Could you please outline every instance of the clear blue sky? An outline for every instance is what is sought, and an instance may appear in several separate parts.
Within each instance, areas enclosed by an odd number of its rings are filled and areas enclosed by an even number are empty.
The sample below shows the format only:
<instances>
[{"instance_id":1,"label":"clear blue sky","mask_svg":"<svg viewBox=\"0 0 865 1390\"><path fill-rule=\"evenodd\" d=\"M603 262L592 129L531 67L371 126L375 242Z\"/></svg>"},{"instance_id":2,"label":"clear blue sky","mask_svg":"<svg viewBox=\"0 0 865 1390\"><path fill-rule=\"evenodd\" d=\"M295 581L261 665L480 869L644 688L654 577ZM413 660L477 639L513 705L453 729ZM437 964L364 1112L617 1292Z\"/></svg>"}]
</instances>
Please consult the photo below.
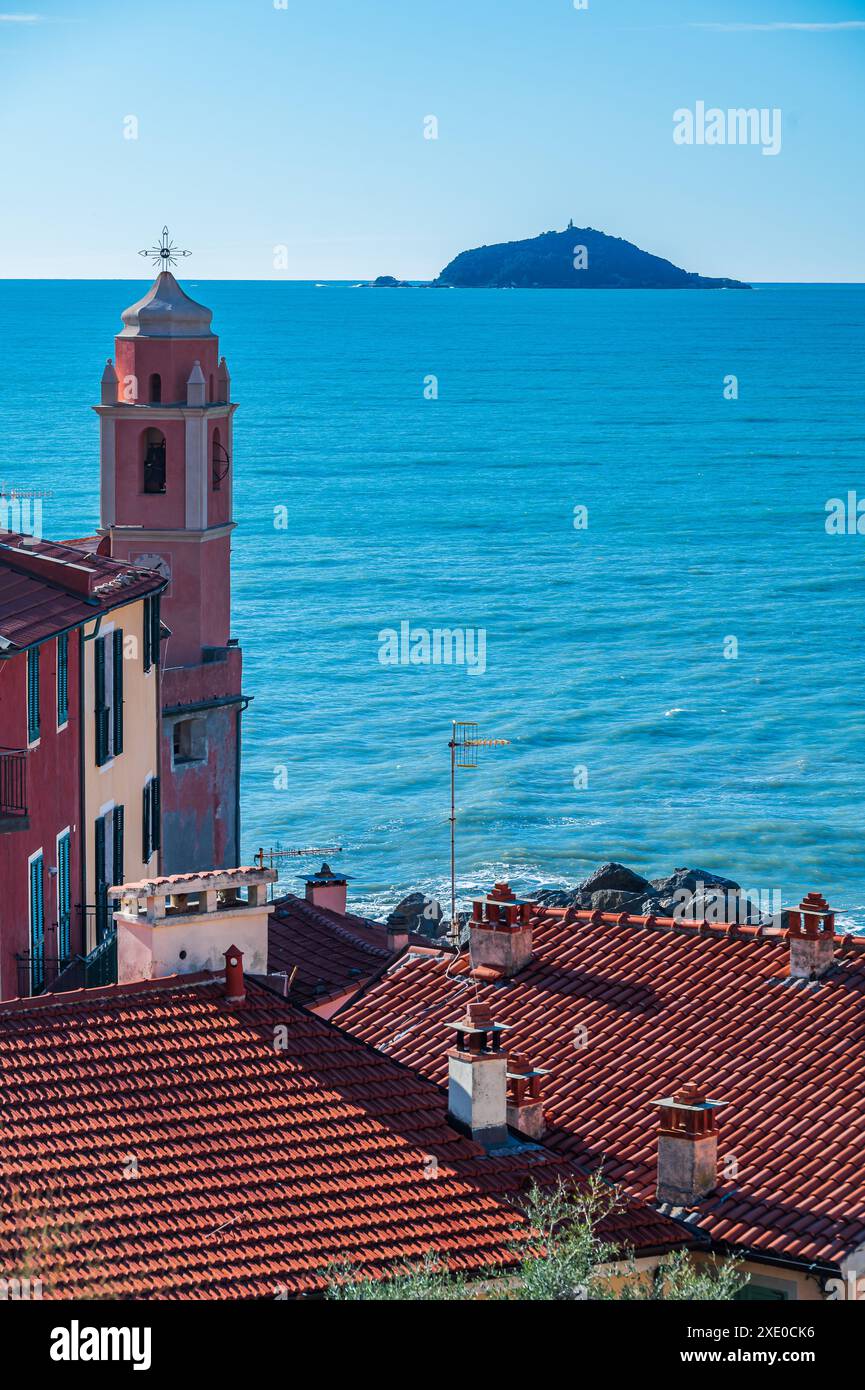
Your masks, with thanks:
<instances>
[{"instance_id":1,"label":"clear blue sky","mask_svg":"<svg viewBox=\"0 0 865 1390\"><path fill-rule=\"evenodd\" d=\"M153 0L0 0L0 168L4 207L0 277L141 278L144 263L134 254L168 224L181 245L195 249L194 278L279 278L429 277L467 246L528 236L574 221L622 236L693 271L758 280L864 280L865 0L590 0L586 12L559 0L284 0ZM751 147L678 147L672 142L673 111L702 100L710 106L781 108L784 146L775 159ZM273 247L288 246L288 269L274 270ZM423 119L438 117L439 140L423 139ZM138 119L139 139L122 138L127 115Z\"/></svg>"}]
</instances>

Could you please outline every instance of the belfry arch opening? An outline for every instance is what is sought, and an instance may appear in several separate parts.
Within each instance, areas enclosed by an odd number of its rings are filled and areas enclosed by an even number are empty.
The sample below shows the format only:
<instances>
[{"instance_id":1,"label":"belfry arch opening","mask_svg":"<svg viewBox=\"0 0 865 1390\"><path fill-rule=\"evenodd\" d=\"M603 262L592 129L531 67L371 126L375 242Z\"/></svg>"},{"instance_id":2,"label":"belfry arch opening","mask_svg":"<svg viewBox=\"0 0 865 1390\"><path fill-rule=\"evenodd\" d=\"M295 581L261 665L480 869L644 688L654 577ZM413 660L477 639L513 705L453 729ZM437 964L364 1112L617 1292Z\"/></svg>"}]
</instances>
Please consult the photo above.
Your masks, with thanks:
<instances>
[{"instance_id":1,"label":"belfry arch opening","mask_svg":"<svg viewBox=\"0 0 865 1390\"><path fill-rule=\"evenodd\" d=\"M143 435L143 484L142 489L145 494L164 494L166 490L166 445L165 436L157 428L148 428Z\"/></svg>"},{"instance_id":2,"label":"belfry arch opening","mask_svg":"<svg viewBox=\"0 0 865 1390\"><path fill-rule=\"evenodd\" d=\"M149 404L160 404L162 401L162 385L161 376L158 372L150 375L149 384Z\"/></svg>"}]
</instances>

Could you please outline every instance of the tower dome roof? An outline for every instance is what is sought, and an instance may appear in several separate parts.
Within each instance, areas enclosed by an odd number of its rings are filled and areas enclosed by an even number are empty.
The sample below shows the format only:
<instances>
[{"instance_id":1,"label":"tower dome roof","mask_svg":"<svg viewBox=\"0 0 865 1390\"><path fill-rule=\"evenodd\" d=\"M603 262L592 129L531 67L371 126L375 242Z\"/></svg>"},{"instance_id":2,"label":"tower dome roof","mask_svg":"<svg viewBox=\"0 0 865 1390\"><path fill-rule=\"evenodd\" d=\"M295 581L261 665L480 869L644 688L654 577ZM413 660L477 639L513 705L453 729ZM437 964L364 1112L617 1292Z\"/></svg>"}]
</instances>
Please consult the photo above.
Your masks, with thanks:
<instances>
[{"instance_id":1,"label":"tower dome roof","mask_svg":"<svg viewBox=\"0 0 865 1390\"><path fill-rule=\"evenodd\" d=\"M139 337L158 338L210 338L214 336L211 330L212 311L187 296L170 271L162 271L144 297L125 310L122 315L124 327L119 336L123 338Z\"/></svg>"}]
</instances>

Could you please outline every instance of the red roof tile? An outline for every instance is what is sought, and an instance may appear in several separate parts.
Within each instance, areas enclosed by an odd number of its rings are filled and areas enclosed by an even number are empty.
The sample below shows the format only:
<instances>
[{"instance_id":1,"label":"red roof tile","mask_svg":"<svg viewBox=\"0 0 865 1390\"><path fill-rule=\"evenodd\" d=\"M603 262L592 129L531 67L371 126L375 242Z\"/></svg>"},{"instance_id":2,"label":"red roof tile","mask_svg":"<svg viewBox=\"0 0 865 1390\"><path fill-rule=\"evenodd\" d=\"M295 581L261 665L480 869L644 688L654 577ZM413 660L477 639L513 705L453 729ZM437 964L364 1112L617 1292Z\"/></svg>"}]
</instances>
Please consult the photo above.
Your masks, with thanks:
<instances>
[{"instance_id":1,"label":"red roof tile","mask_svg":"<svg viewBox=\"0 0 865 1390\"><path fill-rule=\"evenodd\" d=\"M288 895L278 901L269 922L268 965L272 973L284 972L293 979L290 996L298 1002L312 1006L361 986L400 954L388 946L388 932L384 925L350 913L342 914L312 904L294 895ZM430 944L413 935L410 939L415 945Z\"/></svg>"},{"instance_id":2,"label":"red roof tile","mask_svg":"<svg viewBox=\"0 0 865 1390\"><path fill-rule=\"evenodd\" d=\"M19 650L92 620L101 613L164 589L166 580L158 574L65 544L37 541L25 544L26 538L7 534L0 546L0 637Z\"/></svg>"},{"instance_id":3,"label":"red roof tile","mask_svg":"<svg viewBox=\"0 0 865 1390\"><path fill-rule=\"evenodd\" d=\"M248 978L246 1004L230 1008L220 980L194 977L15 1002L0 1008L0 1083L4 1105L0 1154L0 1268L13 1270L43 1230L51 1251L40 1272L47 1297L272 1297L321 1291L330 1263L346 1261L374 1276L391 1264L435 1251L466 1273L513 1263L514 1208L506 1199L536 1180L542 1185L576 1177L572 1164L537 1147L516 1144L490 1155L447 1124L443 1091ZM603 1237L642 1247L682 1243L682 1228L633 1202L602 1227Z\"/></svg>"},{"instance_id":4,"label":"red roof tile","mask_svg":"<svg viewBox=\"0 0 865 1390\"><path fill-rule=\"evenodd\" d=\"M469 976L469 959L405 957L335 1017L341 1027L438 1082L445 1080L444 1027L469 995L492 1004L497 1021L510 1026L507 1047L550 1071L544 1087L550 1129L544 1143L585 1166L598 1167L640 1200L654 1201L658 1117L651 1101L696 1078L713 1098L727 1102L720 1121L720 1180L716 1194L700 1203L690 1220L712 1237L792 1259L836 1263L865 1240L865 1176L862 1165L862 1137L865 1132L865 1049L861 1033L865 993L865 942L848 938L830 974L813 984L788 979L789 945L780 933L620 922L615 916L540 909L533 926L534 959L514 978L496 985Z\"/></svg>"}]
</instances>

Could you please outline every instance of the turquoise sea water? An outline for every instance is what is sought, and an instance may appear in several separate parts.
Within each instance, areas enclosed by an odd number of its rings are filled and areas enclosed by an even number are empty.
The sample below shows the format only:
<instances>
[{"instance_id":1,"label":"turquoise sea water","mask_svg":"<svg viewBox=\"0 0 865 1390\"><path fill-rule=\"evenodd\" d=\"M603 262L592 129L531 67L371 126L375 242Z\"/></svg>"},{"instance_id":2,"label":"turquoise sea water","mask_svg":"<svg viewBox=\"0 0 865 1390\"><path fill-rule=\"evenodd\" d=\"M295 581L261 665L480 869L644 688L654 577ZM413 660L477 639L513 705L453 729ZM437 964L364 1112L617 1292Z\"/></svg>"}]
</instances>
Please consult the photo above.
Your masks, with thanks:
<instances>
[{"instance_id":1,"label":"turquoise sea water","mask_svg":"<svg viewBox=\"0 0 865 1390\"><path fill-rule=\"evenodd\" d=\"M459 777L459 883L463 899L505 873L519 889L574 883L604 858L617 858L651 877L693 864L791 899L819 887L852 925L865 926L862 771L865 754L865 536L827 536L825 502L857 488L864 499L865 286L759 286L754 292L378 291L294 283L185 283L187 290L213 308L240 408L236 418L234 628L245 649L245 688L256 698L244 721L244 846L342 844L354 902L375 911L414 887L444 894L448 880L449 720L477 720L481 732L513 740ZM133 282L0 283L1 483L53 490L44 504L44 533L59 538L92 532L98 520L97 420L90 410L122 309L144 290ZM453 666L382 667L377 634L406 620L416 627L486 630L485 674ZM739 400L724 400L723 379L739 377ZM574 530L574 507L588 507L588 529ZM424 399L427 376L438 377L438 400ZM738 639L738 660L723 658L727 637ZM588 787L574 787L576 767L586 768Z\"/></svg>"}]
</instances>

